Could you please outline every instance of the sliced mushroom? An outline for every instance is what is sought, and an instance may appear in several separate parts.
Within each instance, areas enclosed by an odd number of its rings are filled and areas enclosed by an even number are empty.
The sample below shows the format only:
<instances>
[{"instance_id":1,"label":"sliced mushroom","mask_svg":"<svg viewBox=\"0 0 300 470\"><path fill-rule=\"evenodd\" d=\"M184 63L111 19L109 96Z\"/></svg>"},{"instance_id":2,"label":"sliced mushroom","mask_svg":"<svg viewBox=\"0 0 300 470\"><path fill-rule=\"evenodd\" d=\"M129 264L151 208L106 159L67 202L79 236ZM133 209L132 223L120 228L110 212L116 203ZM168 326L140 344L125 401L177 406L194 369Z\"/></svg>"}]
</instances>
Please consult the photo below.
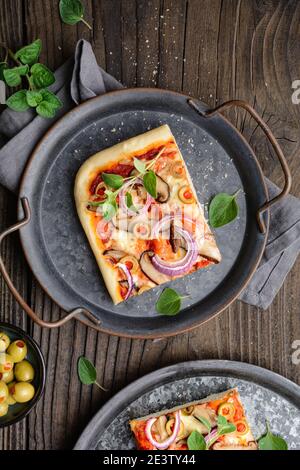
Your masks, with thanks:
<instances>
[{"instance_id":1,"label":"sliced mushroom","mask_svg":"<svg viewBox=\"0 0 300 470\"><path fill-rule=\"evenodd\" d=\"M165 203L169 200L170 196L170 191L169 186L160 176L156 174L156 182L157 180L156 186L157 194L156 201L160 203Z\"/></svg>"},{"instance_id":2,"label":"sliced mushroom","mask_svg":"<svg viewBox=\"0 0 300 470\"><path fill-rule=\"evenodd\" d=\"M118 261L125 256L126 256L126 252L119 250L114 250L110 249L112 250L107 250L103 252L103 256L108 256Z\"/></svg>"},{"instance_id":3,"label":"sliced mushroom","mask_svg":"<svg viewBox=\"0 0 300 470\"><path fill-rule=\"evenodd\" d=\"M217 423L217 416L214 410L204 405L196 405L193 410L192 415L196 417L198 419L204 418L205 419L210 423L211 427L214 427Z\"/></svg>"},{"instance_id":4,"label":"sliced mushroom","mask_svg":"<svg viewBox=\"0 0 300 470\"><path fill-rule=\"evenodd\" d=\"M156 284L161 284L170 281L171 279L170 277L157 271L154 267L151 261L151 257L155 254L151 251L149 250L143 252L140 258L140 265L142 270L146 276Z\"/></svg>"},{"instance_id":5,"label":"sliced mushroom","mask_svg":"<svg viewBox=\"0 0 300 470\"><path fill-rule=\"evenodd\" d=\"M173 252L176 253L180 247L180 239L175 236L174 221L175 220L172 220L170 226L170 243L172 247Z\"/></svg>"}]
</instances>

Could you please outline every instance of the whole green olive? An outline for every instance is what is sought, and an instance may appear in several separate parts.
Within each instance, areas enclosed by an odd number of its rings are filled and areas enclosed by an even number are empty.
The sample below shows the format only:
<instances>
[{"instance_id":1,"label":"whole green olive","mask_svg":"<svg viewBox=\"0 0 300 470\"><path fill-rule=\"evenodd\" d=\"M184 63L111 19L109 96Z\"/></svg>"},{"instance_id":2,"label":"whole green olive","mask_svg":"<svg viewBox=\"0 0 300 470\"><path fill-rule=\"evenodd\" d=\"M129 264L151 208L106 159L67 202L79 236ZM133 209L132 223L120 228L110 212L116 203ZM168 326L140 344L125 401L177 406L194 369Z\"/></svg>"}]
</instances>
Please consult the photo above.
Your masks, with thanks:
<instances>
[{"instance_id":1,"label":"whole green olive","mask_svg":"<svg viewBox=\"0 0 300 470\"><path fill-rule=\"evenodd\" d=\"M23 360L15 365L14 372L17 381L22 382L29 382L33 380L35 372L31 364L27 360Z\"/></svg>"},{"instance_id":2,"label":"whole green olive","mask_svg":"<svg viewBox=\"0 0 300 470\"><path fill-rule=\"evenodd\" d=\"M7 386L8 388L8 394L7 401L8 405L13 405L17 402L16 401L13 397L12 398L11 391L14 386L16 382L12 382Z\"/></svg>"},{"instance_id":3,"label":"whole green olive","mask_svg":"<svg viewBox=\"0 0 300 470\"><path fill-rule=\"evenodd\" d=\"M0 352L5 352L8 347L10 343L10 339L9 338L4 332L0 332Z\"/></svg>"},{"instance_id":4,"label":"whole green olive","mask_svg":"<svg viewBox=\"0 0 300 470\"><path fill-rule=\"evenodd\" d=\"M8 353L12 358L15 363L20 362L26 357L27 352L27 348L26 343L22 340L17 340L10 344L7 351Z\"/></svg>"},{"instance_id":5,"label":"whole green olive","mask_svg":"<svg viewBox=\"0 0 300 470\"><path fill-rule=\"evenodd\" d=\"M34 397L35 391L33 385L27 382L18 382L14 384L14 385L10 390L10 392L13 398L19 403L24 403L29 401Z\"/></svg>"},{"instance_id":6,"label":"whole green olive","mask_svg":"<svg viewBox=\"0 0 300 470\"><path fill-rule=\"evenodd\" d=\"M6 402L8 395L8 388L6 384L2 381L0 381L0 404Z\"/></svg>"},{"instance_id":7,"label":"whole green olive","mask_svg":"<svg viewBox=\"0 0 300 470\"><path fill-rule=\"evenodd\" d=\"M2 417L6 415L8 411L9 406L7 402L2 402L4 403L0 403L0 417Z\"/></svg>"},{"instance_id":8,"label":"whole green olive","mask_svg":"<svg viewBox=\"0 0 300 470\"><path fill-rule=\"evenodd\" d=\"M0 380L7 384L13 381L14 379L14 374L13 370L10 370L10 371L2 373L0 373Z\"/></svg>"},{"instance_id":9,"label":"whole green olive","mask_svg":"<svg viewBox=\"0 0 300 470\"><path fill-rule=\"evenodd\" d=\"M3 352L1 353L0 354L0 373L10 372L13 368L14 364L14 360L13 359L10 355Z\"/></svg>"}]
</instances>

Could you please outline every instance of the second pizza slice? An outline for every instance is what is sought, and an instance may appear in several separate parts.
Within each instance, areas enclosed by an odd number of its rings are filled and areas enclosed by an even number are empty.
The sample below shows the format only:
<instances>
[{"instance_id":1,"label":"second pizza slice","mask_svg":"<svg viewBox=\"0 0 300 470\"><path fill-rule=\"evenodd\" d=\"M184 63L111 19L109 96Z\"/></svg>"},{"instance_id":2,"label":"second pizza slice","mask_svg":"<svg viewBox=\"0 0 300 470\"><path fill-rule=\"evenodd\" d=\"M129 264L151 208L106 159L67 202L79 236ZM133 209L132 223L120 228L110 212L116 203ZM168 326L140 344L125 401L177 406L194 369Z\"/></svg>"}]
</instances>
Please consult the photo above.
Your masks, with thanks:
<instances>
[{"instance_id":1,"label":"second pizza slice","mask_svg":"<svg viewBox=\"0 0 300 470\"><path fill-rule=\"evenodd\" d=\"M93 156L84 163L77 174L75 185L75 197L78 214L91 246L109 292L115 304L142 293L156 286L219 262L222 257L206 221L186 165L169 126L165 125L120 143Z\"/></svg>"}]
</instances>

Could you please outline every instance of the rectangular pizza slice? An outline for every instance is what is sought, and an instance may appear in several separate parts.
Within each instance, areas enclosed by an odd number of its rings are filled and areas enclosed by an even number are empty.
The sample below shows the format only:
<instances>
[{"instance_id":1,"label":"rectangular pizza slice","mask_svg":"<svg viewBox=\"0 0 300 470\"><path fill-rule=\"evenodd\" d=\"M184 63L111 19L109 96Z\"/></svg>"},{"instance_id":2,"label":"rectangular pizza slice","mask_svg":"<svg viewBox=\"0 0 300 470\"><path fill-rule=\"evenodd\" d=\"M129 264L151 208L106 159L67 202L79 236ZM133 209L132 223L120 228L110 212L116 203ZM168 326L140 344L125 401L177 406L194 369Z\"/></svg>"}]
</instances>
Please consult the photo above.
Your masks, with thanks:
<instances>
[{"instance_id":1,"label":"rectangular pizza slice","mask_svg":"<svg viewBox=\"0 0 300 470\"><path fill-rule=\"evenodd\" d=\"M78 214L112 299L115 304L142 293L156 286L219 262L221 255L205 218L186 165L170 129L166 124L158 128L132 138L100 152L91 157L82 165L77 174L75 184L75 198Z\"/></svg>"},{"instance_id":2,"label":"rectangular pizza slice","mask_svg":"<svg viewBox=\"0 0 300 470\"><path fill-rule=\"evenodd\" d=\"M130 426L133 433L139 450L257 450L257 444L250 429L238 391L234 388L219 394L212 395L204 399L190 403L130 421Z\"/></svg>"}]
</instances>

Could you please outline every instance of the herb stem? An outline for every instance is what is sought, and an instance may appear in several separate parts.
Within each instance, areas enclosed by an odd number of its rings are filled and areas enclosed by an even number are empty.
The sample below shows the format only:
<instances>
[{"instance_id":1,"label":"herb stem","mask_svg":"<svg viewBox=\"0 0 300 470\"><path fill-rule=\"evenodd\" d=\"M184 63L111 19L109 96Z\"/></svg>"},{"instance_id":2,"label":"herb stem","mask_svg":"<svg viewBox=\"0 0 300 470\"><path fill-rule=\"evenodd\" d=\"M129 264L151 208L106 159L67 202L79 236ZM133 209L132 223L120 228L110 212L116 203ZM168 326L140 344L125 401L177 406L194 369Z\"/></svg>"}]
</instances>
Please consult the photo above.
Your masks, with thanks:
<instances>
[{"instance_id":1,"label":"herb stem","mask_svg":"<svg viewBox=\"0 0 300 470\"><path fill-rule=\"evenodd\" d=\"M95 380L94 384L103 391L107 392L109 390L107 389L102 386L96 381Z\"/></svg>"},{"instance_id":2,"label":"herb stem","mask_svg":"<svg viewBox=\"0 0 300 470\"><path fill-rule=\"evenodd\" d=\"M23 65L22 64L15 56L15 55L11 49L7 48L7 53L10 58L19 66ZM28 82L29 88L31 90L33 89L32 86L30 79L28 74L26 74L26 78Z\"/></svg>"},{"instance_id":3,"label":"herb stem","mask_svg":"<svg viewBox=\"0 0 300 470\"><path fill-rule=\"evenodd\" d=\"M88 30L92 30L92 28L90 24L83 18L79 19L90 29Z\"/></svg>"}]
</instances>

